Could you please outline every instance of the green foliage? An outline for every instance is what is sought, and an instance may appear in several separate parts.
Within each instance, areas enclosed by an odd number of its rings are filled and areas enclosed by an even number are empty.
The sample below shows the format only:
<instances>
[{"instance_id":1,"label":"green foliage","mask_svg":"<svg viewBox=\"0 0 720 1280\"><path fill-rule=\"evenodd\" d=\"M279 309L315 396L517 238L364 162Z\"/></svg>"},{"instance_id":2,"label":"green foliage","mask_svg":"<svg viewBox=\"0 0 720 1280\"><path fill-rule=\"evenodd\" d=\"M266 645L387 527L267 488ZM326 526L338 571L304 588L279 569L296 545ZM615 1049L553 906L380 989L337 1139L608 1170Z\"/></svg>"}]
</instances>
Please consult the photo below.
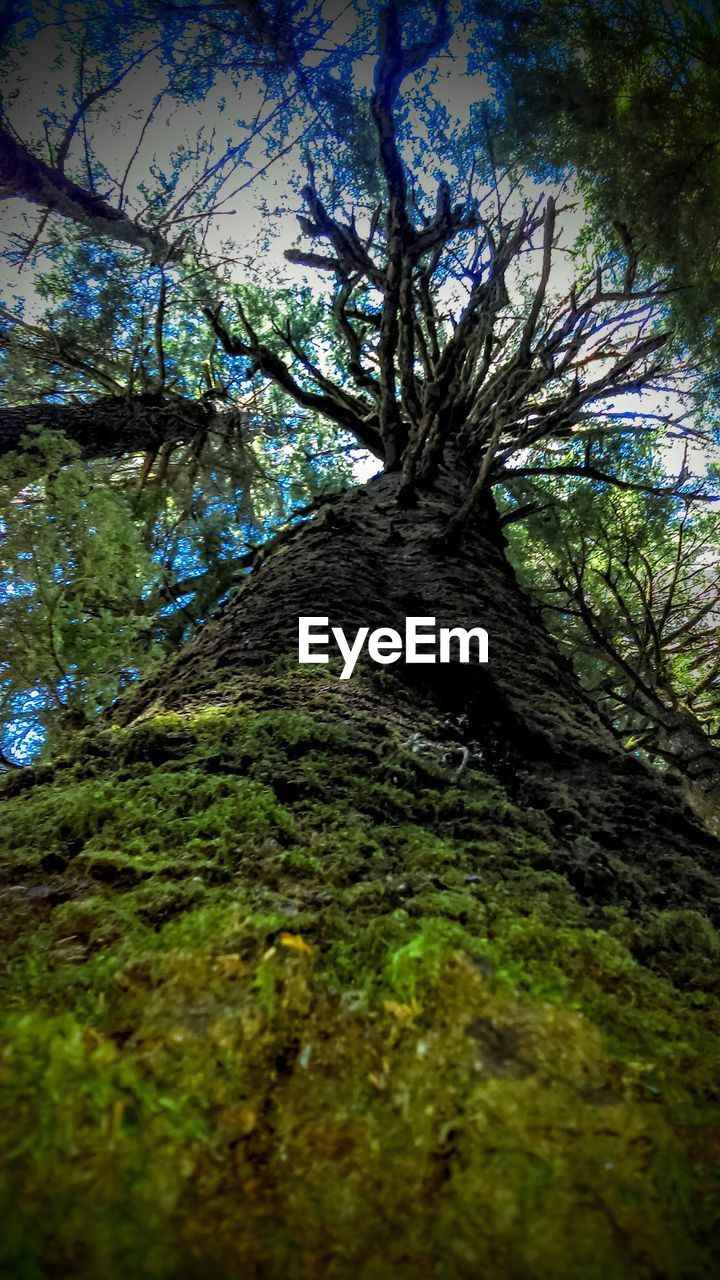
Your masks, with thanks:
<instances>
[{"instance_id":1,"label":"green foliage","mask_svg":"<svg viewBox=\"0 0 720 1280\"><path fill-rule=\"evenodd\" d=\"M720 117L720 30L715 6L687 0L604 0L600 3L549 0L522 7L503 1L483 8L489 39L491 73L500 89L503 133L507 146L535 170L572 165L601 240L614 235L619 247L626 227L648 266L670 273L676 289L672 304L683 323L685 337L714 371L718 347L720 264L717 251L720 180L717 152Z\"/></svg>"},{"instance_id":2,"label":"green foliage","mask_svg":"<svg viewBox=\"0 0 720 1280\"><path fill-rule=\"evenodd\" d=\"M212 433L197 434L188 445L152 457L85 462L76 447L56 433L34 434L25 453L7 456L0 464L0 491L5 512L0 528L0 745L11 759L25 760L46 740L50 749L74 726L97 714L131 680L149 671L161 655L178 647L249 567L251 551L317 496L352 479L352 456L348 441L334 439L327 426L291 408L279 393L239 392L238 379L211 359L207 333L188 335L189 316L165 344L165 369L175 391L198 395L203 384L231 402ZM49 317L56 329L40 329L26 345L11 345L6 364L8 394L15 398L30 384L53 396L68 379L67 360L56 361L56 342L47 350L48 333L62 331L61 345L71 366L89 350L120 350L117 362L93 356L95 369L76 372L74 390L87 392L89 374L101 391L111 368L116 387L131 391L137 374L131 347L124 355L118 327L131 323L144 332L143 293L131 294L137 281L128 277L126 294L131 320L104 298L101 311L112 331L105 333L102 319L76 321L77 300L70 280L63 275L63 308ZM274 314L262 290L245 290L245 304L270 329ZM305 324L319 326L318 306L305 299ZM147 365L138 392L154 386L154 366Z\"/></svg>"},{"instance_id":3,"label":"green foliage","mask_svg":"<svg viewBox=\"0 0 720 1280\"><path fill-rule=\"evenodd\" d=\"M561 478L529 485L521 497L538 508L526 520L510 527L511 554L521 576L542 603L548 623L564 651L571 657L585 685L599 697L606 711L624 735L630 749L640 747L685 769L682 757L663 736L663 712L682 714L701 738L716 739L719 731L717 642L720 608L716 568L720 554L718 522L712 503L686 501L672 493L657 464L647 464L659 492L618 491L607 485L591 485Z\"/></svg>"},{"instance_id":4,"label":"green foliage","mask_svg":"<svg viewBox=\"0 0 720 1280\"><path fill-rule=\"evenodd\" d=\"M139 669L149 669L158 653L152 632L152 621L143 606L143 594L157 577L157 568L141 541L129 494L111 483L111 468L102 464L92 474L70 445L50 432L34 436L29 459L10 454L0 461L0 489L6 514L0 523L0 561L2 616L0 631L0 723L13 725L20 745L25 735L52 728L55 743L68 728L107 704Z\"/></svg>"}]
</instances>

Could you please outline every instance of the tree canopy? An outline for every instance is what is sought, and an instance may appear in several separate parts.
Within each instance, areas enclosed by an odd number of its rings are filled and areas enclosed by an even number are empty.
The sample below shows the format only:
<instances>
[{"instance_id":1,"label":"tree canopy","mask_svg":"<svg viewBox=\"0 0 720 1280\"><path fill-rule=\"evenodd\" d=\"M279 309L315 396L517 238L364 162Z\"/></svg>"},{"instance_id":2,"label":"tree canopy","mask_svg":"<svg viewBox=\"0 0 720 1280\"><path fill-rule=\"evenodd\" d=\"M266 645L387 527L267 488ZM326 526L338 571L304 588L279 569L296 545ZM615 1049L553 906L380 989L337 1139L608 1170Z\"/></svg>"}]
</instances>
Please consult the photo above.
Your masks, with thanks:
<instances>
[{"instance_id":1,"label":"tree canopy","mask_svg":"<svg viewBox=\"0 0 720 1280\"><path fill-rule=\"evenodd\" d=\"M717 368L720 271L718 252L718 124L720 120L720 29L716 5L686 0L604 0L596 4L543 1L521 6L503 0L484 6L493 78L499 94L498 109L506 125L505 143L535 171L547 174L570 165L575 172L596 234L614 238L618 246L631 241L653 269L669 272L673 287L672 303L682 334L712 379Z\"/></svg>"},{"instance_id":2,"label":"tree canopy","mask_svg":"<svg viewBox=\"0 0 720 1280\"><path fill-rule=\"evenodd\" d=\"M710 645L718 610L697 585L715 553L712 528L714 411L705 365L696 361L686 318L713 315L695 268L712 209L705 169L712 156L712 22L694 7L558 7L467 6L452 22L446 4L385 7L380 19L354 6L337 15L321 5L102 4L82 23L67 8L6 6L1 191L6 200L5 295L0 319L4 401L0 424L4 471L2 677L5 760L17 760L69 713L83 721L194 630L240 577L259 565L261 542L312 516L319 502L378 466L401 471L406 504L450 459L460 460L468 481L445 535L452 543L491 489L528 582L547 600L546 565L564 593L563 640L598 688L600 670L624 671L606 707L626 731L628 661L644 687L641 726L625 735L632 749L648 747L668 702L717 734L707 703L715 686L710 659L675 659L676 679L657 658L649 678L648 604L637 582L637 558L613 547L627 529L659 529L652 545L653 579L676 581L674 541L682 530L683 581L693 582L685 623L699 613ZM585 597L592 578L641 629L619 645L608 602ZM54 48L42 106L32 103L32 78L47 48ZM678 174L685 116L692 121L696 161ZM642 121L672 116L661 155ZM638 166L633 149L639 135L652 153ZM677 193L676 203L656 200L661 185ZM660 213L677 208L663 231Z\"/></svg>"}]
</instances>

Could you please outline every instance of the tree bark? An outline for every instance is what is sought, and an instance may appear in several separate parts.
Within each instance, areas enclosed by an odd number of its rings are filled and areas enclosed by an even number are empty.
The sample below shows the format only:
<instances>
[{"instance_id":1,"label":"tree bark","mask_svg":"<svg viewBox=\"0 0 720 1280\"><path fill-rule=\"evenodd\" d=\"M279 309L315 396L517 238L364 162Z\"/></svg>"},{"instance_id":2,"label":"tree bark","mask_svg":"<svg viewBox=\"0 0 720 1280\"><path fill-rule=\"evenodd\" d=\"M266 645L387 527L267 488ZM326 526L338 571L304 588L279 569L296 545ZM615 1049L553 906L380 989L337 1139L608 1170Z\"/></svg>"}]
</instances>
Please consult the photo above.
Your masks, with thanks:
<instances>
[{"instance_id":1,"label":"tree bark","mask_svg":"<svg viewBox=\"0 0 720 1280\"><path fill-rule=\"evenodd\" d=\"M179 444L209 424L212 414L210 409L198 402L168 397L145 396L132 399L108 397L89 404L45 404L0 408L0 456L22 447L22 438L33 428L40 428L63 434L79 447L84 458L111 457L134 452L152 452L167 443Z\"/></svg>"},{"instance_id":2,"label":"tree bark","mask_svg":"<svg viewBox=\"0 0 720 1280\"><path fill-rule=\"evenodd\" d=\"M339 680L331 667L321 667L350 724L359 707L375 706L378 718L440 758L480 767L500 779L511 799L532 816L551 851L545 866L564 875L589 902L661 907L691 905L718 914L718 844L685 807L679 788L628 755L547 634L540 616L507 561L498 515L489 497L475 515L458 550L447 551L442 537L461 493L460 478L446 469L414 509L404 510L397 500L400 478L387 473L346 495L302 528L261 566L172 662L114 709L115 722L127 724L164 710L185 711L239 697L233 683L284 658L292 670L297 662L298 616L326 616L352 639L358 626L391 627L403 633L407 615L435 617L437 626L483 626L489 634L489 664L416 666L359 664L350 680Z\"/></svg>"},{"instance_id":3,"label":"tree bark","mask_svg":"<svg viewBox=\"0 0 720 1280\"><path fill-rule=\"evenodd\" d=\"M554 647L506 561L498 515L487 500L450 554L443 537L461 485L445 472L411 511L397 503L400 477L387 473L334 503L278 547L173 662L117 705L113 718L133 729L93 732L52 762L17 771L0 786L2 926L8 933L3 1068L16 1235L28 1238L34 1275L133 1275L151 1251L157 1276L278 1277L526 1277L596 1275L599 1257L609 1277L712 1275L713 1157L718 1138L713 1074L716 936L695 910L718 917L717 844L682 807L681 795L625 753ZM402 625L407 615L435 616L438 625L484 624L489 634L489 666L363 666L344 682L332 667L297 668L297 616L325 614L343 627Z\"/></svg>"}]
</instances>

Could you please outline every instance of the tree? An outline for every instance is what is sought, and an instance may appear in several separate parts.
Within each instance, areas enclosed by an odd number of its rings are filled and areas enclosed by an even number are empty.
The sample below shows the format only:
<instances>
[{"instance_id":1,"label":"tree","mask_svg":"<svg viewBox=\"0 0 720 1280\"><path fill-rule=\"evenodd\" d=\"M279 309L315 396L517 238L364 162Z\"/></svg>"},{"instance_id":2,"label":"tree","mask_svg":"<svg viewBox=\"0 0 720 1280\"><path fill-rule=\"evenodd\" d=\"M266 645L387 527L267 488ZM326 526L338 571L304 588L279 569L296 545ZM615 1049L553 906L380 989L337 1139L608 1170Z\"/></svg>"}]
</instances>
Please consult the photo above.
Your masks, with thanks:
<instances>
[{"instance_id":1,"label":"tree","mask_svg":"<svg viewBox=\"0 0 720 1280\"><path fill-rule=\"evenodd\" d=\"M612 229L619 245L629 238L654 266L670 271L675 288L673 304L682 323L683 334L711 375L716 361L718 300L717 219L718 56L720 38L714 6L674 0L669 5L658 0L605 0L599 4L538 2L521 8L509 2L482 7L492 60L501 94L504 145L518 148L526 164L545 170L570 164L578 176L584 196L605 234Z\"/></svg>"},{"instance_id":2,"label":"tree","mask_svg":"<svg viewBox=\"0 0 720 1280\"><path fill-rule=\"evenodd\" d=\"M505 527L520 523L528 483L574 477L597 495L639 492L657 480L645 457L659 430L688 432L683 403L690 373L673 354L664 283L646 271L630 245L578 266L575 283L554 265L568 249L563 194L529 198L483 154L468 182L412 176L405 156L414 128L441 123L429 100L434 64L452 35L446 4L421 12L385 7L367 113L378 142L374 184L344 173L334 193L310 144L295 264L328 280L327 315L313 316L312 299L267 298L201 250L146 273L139 303L96 307L88 272L80 323L71 324L64 302L36 326L15 308L7 348L13 413L47 428L33 476L14 489L23 512L37 495L55 522L47 575L73 582L75 543L63 550L61 473L77 486L118 453L162 450L176 442L162 427L178 398L201 409L190 433L210 431L195 355L209 361L234 412L240 373L283 408L289 453L302 437L287 404L361 444L382 466L378 476L307 509L251 560L239 586L170 659L119 697L104 719L42 763L12 772L2 785L2 856L8 868L9 1007L2 1064L12 1204L5 1250L14 1272L135 1275L560 1275L710 1273L713 1028L717 842L683 805L679 789L626 751L555 645L507 559ZM408 615L489 631L490 665L361 665L347 682L332 663L309 672L297 665L297 617L313 615L343 627L400 628ZM297 12L261 7L277 35L269 76L292 59ZM191 38L202 51L207 27L242 46L234 8L205 6ZM130 354L88 347L87 316L107 335L120 315ZM198 8L168 7L183 50ZM206 341L184 354L193 305L204 312ZM103 585L92 574L73 588L92 604ZM121 565L108 554L102 576L122 583ZM47 447L58 421L73 444ZM402 93L415 85L415 118L403 111ZM679 502L691 484L683 473L669 488ZM360 11L353 53L368 50ZM184 300L166 326L168 290ZM44 394L21 404L23 379ZM112 518L130 529L121 500Z\"/></svg>"},{"instance_id":3,"label":"tree","mask_svg":"<svg viewBox=\"0 0 720 1280\"><path fill-rule=\"evenodd\" d=\"M689 802L708 822L712 822L718 793L717 708L717 520L692 502L636 492L592 496L576 488L561 504L538 504L514 538L513 557L521 574L541 601L557 641L573 658L585 686L595 693L622 734L627 750L642 750L680 773Z\"/></svg>"}]
</instances>

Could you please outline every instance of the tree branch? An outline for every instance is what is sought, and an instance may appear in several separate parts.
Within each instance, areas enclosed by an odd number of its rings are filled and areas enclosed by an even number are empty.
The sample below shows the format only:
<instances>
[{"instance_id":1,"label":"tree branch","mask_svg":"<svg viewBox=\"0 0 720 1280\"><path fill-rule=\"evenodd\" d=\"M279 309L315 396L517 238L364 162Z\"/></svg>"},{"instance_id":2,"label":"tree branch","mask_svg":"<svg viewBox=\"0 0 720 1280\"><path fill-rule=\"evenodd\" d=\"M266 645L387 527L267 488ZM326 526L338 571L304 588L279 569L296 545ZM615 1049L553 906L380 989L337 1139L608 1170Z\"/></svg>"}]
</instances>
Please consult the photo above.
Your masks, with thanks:
<instances>
[{"instance_id":1,"label":"tree branch","mask_svg":"<svg viewBox=\"0 0 720 1280\"><path fill-rule=\"evenodd\" d=\"M58 168L52 168L33 154L13 137L4 126L0 125L0 200L17 197L83 225L95 236L107 236L148 252L155 262L165 262L178 258L180 251L178 246L173 246L156 232L133 221L126 214L72 181Z\"/></svg>"},{"instance_id":2,"label":"tree branch","mask_svg":"<svg viewBox=\"0 0 720 1280\"><path fill-rule=\"evenodd\" d=\"M0 456L22 448L23 439L34 427L61 433L79 447L83 458L114 457L129 453L154 452L166 443L179 444L209 425L213 410L201 403L175 398L148 395L132 400L125 397L101 398L90 404L41 404L17 407L0 407Z\"/></svg>"},{"instance_id":3,"label":"tree branch","mask_svg":"<svg viewBox=\"0 0 720 1280\"><path fill-rule=\"evenodd\" d=\"M219 320L219 309L213 311L206 309L204 313L227 354L234 356L243 356L251 360L255 368L287 392L295 402L312 411L318 413L355 434L362 444L382 460L384 454L382 442L370 409L365 414L359 401L357 410L338 396L308 391L298 383L287 366L275 352L261 342L241 312L241 316L247 335L246 341L230 333Z\"/></svg>"},{"instance_id":4,"label":"tree branch","mask_svg":"<svg viewBox=\"0 0 720 1280\"><path fill-rule=\"evenodd\" d=\"M700 489L689 493L678 488L678 483L667 486L655 486L638 482L630 482L602 471L591 465L569 465L547 466L536 466L510 468L504 467L493 475L492 484L508 484L515 480L543 476L579 477L610 485L626 491L647 493L653 496L677 496L689 501L720 502L720 496L709 494Z\"/></svg>"}]
</instances>

